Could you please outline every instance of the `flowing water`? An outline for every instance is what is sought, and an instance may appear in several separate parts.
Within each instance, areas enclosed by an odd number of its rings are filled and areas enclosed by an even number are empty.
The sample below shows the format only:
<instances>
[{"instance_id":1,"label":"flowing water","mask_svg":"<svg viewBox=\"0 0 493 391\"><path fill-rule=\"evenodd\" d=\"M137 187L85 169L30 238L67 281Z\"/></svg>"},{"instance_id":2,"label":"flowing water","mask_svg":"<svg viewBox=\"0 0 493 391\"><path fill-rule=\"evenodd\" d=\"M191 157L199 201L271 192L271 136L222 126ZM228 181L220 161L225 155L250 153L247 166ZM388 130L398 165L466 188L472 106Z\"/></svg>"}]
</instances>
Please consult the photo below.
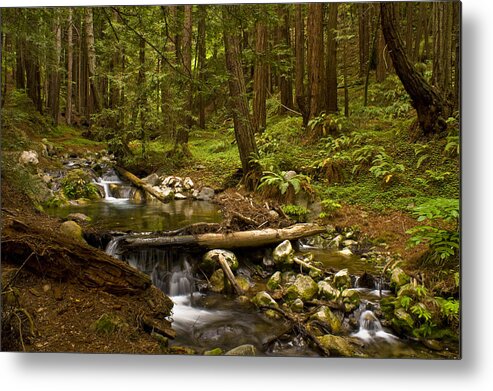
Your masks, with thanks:
<instances>
[{"instance_id":1,"label":"flowing water","mask_svg":"<svg viewBox=\"0 0 493 391\"><path fill-rule=\"evenodd\" d=\"M186 252L182 249L174 248L169 249L145 248L129 251L123 251L120 244L124 237L118 236L107 244L106 252L126 262L149 275L154 285L165 292L174 302L172 318L174 328L177 332L177 337L172 343L190 347L200 352L220 347L224 352L241 344L253 344L261 354L276 356L319 356L317 352L311 348L301 336L284 334L289 330L289 325L285 320L268 318L251 304L236 297L211 293L205 290L204 276L197 267L202 254ZM164 204L157 202L136 203L130 199L132 188L121 182L116 176L103 178L98 181L105 191L105 199L82 206L75 206L48 210L51 214L63 218L74 212L84 213L92 218L92 223L110 231L130 231L138 233L172 230L197 222L220 222L221 215L216 205L208 202L184 200ZM327 268L338 270L346 268L353 277L353 288L360 293L361 305L355 313L356 318L347 337L360 341L366 354L372 357L417 357L432 358L437 356L422 346L408 341L402 341L383 327L373 310L378 309L380 297L391 294L378 279L362 281L362 275L369 274L378 275L373 265L355 256L343 255L337 251L299 245L299 255L309 252ZM250 261L245 252L238 254L240 264L247 265ZM247 266L237 272L250 275ZM260 288L266 280L257 283ZM112 195L112 188L118 191Z\"/></svg>"}]
</instances>

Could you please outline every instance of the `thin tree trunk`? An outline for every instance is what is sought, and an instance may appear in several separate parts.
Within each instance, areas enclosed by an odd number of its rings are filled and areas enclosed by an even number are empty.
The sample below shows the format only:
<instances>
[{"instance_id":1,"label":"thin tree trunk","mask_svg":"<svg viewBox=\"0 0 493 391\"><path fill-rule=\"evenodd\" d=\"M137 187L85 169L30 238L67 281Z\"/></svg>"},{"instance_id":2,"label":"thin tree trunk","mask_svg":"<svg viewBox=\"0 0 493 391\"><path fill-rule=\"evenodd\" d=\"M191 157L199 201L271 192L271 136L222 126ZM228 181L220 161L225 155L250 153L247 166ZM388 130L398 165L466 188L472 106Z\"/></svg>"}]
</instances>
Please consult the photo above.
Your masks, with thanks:
<instances>
[{"instance_id":1,"label":"thin tree trunk","mask_svg":"<svg viewBox=\"0 0 493 391\"><path fill-rule=\"evenodd\" d=\"M344 97L344 115L345 117L349 117L349 93L348 81L348 77L347 50L348 52L347 45L348 47L347 41L344 41L343 46L343 75Z\"/></svg>"},{"instance_id":2,"label":"thin tree trunk","mask_svg":"<svg viewBox=\"0 0 493 391\"><path fill-rule=\"evenodd\" d=\"M357 4L358 10L358 20L359 22L358 27L359 35L358 33L359 41L359 59L360 63L359 72L359 77L362 78L366 75L366 67L368 66L369 52L370 39L369 26L369 10L372 5L370 4L364 3L362 4Z\"/></svg>"},{"instance_id":3,"label":"thin tree trunk","mask_svg":"<svg viewBox=\"0 0 493 391\"><path fill-rule=\"evenodd\" d=\"M370 64L371 58L375 58L376 43L379 23L379 19L380 15L375 15L375 12L372 12L373 19L372 23L374 26L371 38L371 46L369 51L369 55L368 64L366 68L365 82L364 91L364 106L366 107L368 103L368 92L370 72Z\"/></svg>"},{"instance_id":4,"label":"thin tree trunk","mask_svg":"<svg viewBox=\"0 0 493 391\"><path fill-rule=\"evenodd\" d=\"M266 103L267 81L268 71L266 57L268 49L267 31L267 27L264 20L261 19L257 21L255 28L256 33L255 54L254 83L253 86L253 119L256 132L263 132L266 125ZM265 9L265 7L261 5L261 9ZM264 12L261 17L261 18L265 17Z\"/></svg>"},{"instance_id":5,"label":"thin tree trunk","mask_svg":"<svg viewBox=\"0 0 493 391\"><path fill-rule=\"evenodd\" d=\"M280 21L280 24L277 29L278 35L278 42L283 49L284 54L279 57L279 64L286 64L290 62L290 56L286 54L287 50L291 47L290 31L289 24L289 12L288 5L284 4L279 4L277 7L278 16ZM279 84L281 105L279 109L279 114L282 114L289 110L293 109L292 78L291 73L281 69L281 73L279 77Z\"/></svg>"},{"instance_id":6,"label":"thin tree trunk","mask_svg":"<svg viewBox=\"0 0 493 391\"><path fill-rule=\"evenodd\" d=\"M66 112L65 117L67 125L71 125L72 119L72 94L73 72L73 28L72 24L73 14L72 8L69 8L68 11L69 12L68 17L67 46L67 89L66 108Z\"/></svg>"},{"instance_id":7,"label":"thin tree trunk","mask_svg":"<svg viewBox=\"0 0 493 391\"><path fill-rule=\"evenodd\" d=\"M305 46L304 29L303 4L295 4L295 79L295 83L296 103L299 111L301 112L303 120L303 126L306 126L308 122L309 112L306 95L305 94L305 84L304 80L305 74Z\"/></svg>"},{"instance_id":8,"label":"thin tree trunk","mask_svg":"<svg viewBox=\"0 0 493 391\"><path fill-rule=\"evenodd\" d=\"M247 190L252 190L256 188L260 175L260 168L257 163L252 162L252 157L258 154L257 148L254 135L254 127L250 116L245 84L240 57L240 39L238 35L238 27L237 20L234 15L236 6L227 5L222 7L223 27L223 36L225 48L226 65L229 78L230 99L235 131L235 135L243 171L243 177L242 182Z\"/></svg>"},{"instance_id":9,"label":"thin tree trunk","mask_svg":"<svg viewBox=\"0 0 493 391\"><path fill-rule=\"evenodd\" d=\"M444 97L448 98L452 88L451 62L452 44L452 20L453 10L451 2L437 2L433 4L433 15L434 21L433 28L434 46L433 53L434 51L433 63L432 84L439 89Z\"/></svg>"},{"instance_id":10,"label":"thin tree trunk","mask_svg":"<svg viewBox=\"0 0 493 391\"><path fill-rule=\"evenodd\" d=\"M414 20L414 3L409 1L406 5L406 51L412 63L415 62L413 46L413 42L414 32L413 28Z\"/></svg>"},{"instance_id":11,"label":"thin tree trunk","mask_svg":"<svg viewBox=\"0 0 493 391\"><path fill-rule=\"evenodd\" d=\"M337 77L337 44L336 37L338 10L338 3L328 3L328 13L327 36L328 47L327 54L327 62L326 71L327 75L326 80L327 80L326 95L326 113L336 113L338 110L338 100Z\"/></svg>"},{"instance_id":12,"label":"thin tree trunk","mask_svg":"<svg viewBox=\"0 0 493 391\"><path fill-rule=\"evenodd\" d=\"M50 61L52 62L51 66L49 86L48 105L50 109L50 113L52 118L52 122L55 126L58 125L59 113L59 104L60 82L60 71L59 73L61 50L61 28L60 23L58 15L53 25L53 30L55 38L54 51L54 58Z\"/></svg>"},{"instance_id":13,"label":"thin tree trunk","mask_svg":"<svg viewBox=\"0 0 493 391\"><path fill-rule=\"evenodd\" d=\"M411 99L414 107L417 111L419 124L422 130L425 134L434 133L446 129L446 119L449 115L449 109L441 95L429 85L422 75L414 69L406 54L402 40L395 27L394 23L395 19L393 3L381 3L381 19L383 32L388 45L393 64L397 74L403 84Z\"/></svg>"},{"instance_id":14,"label":"thin tree trunk","mask_svg":"<svg viewBox=\"0 0 493 391\"><path fill-rule=\"evenodd\" d=\"M205 105L204 88L206 79L205 71L206 73L206 22L207 10L206 5L200 5L198 8L199 15L198 26L198 75L199 81L198 88L198 98L199 122L198 124L201 129L205 129L206 125L205 110Z\"/></svg>"},{"instance_id":15,"label":"thin tree trunk","mask_svg":"<svg viewBox=\"0 0 493 391\"><path fill-rule=\"evenodd\" d=\"M324 108L323 101L324 99L322 86L324 62L323 49L323 3L310 3L308 6L308 53L309 97L309 119L313 118L319 115Z\"/></svg>"},{"instance_id":16,"label":"thin tree trunk","mask_svg":"<svg viewBox=\"0 0 493 391\"><path fill-rule=\"evenodd\" d=\"M377 34L376 60L376 82L381 83L385 80L387 73L388 61L391 61L388 58L385 40L381 28L379 28Z\"/></svg>"},{"instance_id":17,"label":"thin tree trunk","mask_svg":"<svg viewBox=\"0 0 493 391\"><path fill-rule=\"evenodd\" d=\"M96 56L94 34L93 16L93 12L92 8L85 8L85 31L86 35L87 57L87 64L89 83L93 106L94 111L97 112L101 109L101 100L100 93L98 87L96 68ZM93 112L91 109L90 111L91 115Z\"/></svg>"},{"instance_id":18,"label":"thin tree trunk","mask_svg":"<svg viewBox=\"0 0 493 391\"><path fill-rule=\"evenodd\" d=\"M417 27L414 44L414 54L413 59L416 61L422 61L421 46L421 41L423 37L425 29L426 21L426 3L423 2L418 4L419 10L419 17L417 23Z\"/></svg>"}]
</instances>

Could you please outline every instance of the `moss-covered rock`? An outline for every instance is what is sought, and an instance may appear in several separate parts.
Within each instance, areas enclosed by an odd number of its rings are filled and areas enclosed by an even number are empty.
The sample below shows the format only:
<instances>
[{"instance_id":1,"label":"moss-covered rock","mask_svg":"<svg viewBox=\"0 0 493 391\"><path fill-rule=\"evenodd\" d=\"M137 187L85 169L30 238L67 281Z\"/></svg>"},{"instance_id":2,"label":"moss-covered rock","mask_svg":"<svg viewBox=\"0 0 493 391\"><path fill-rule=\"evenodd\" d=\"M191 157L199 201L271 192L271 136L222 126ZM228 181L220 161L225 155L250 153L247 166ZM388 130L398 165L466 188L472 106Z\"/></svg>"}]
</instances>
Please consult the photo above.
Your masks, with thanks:
<instances>
[{"instance_id":1,"label":"moss-covered rock","mask_svg":"<svg viewBox=\"0 0 493 391\"><path fill-rule=\"evenodd\" d=\"M276 247L273 252L272 256L275 263L280 266L283 265L289 265L293 264L294 251L291 244L290 240L285 240Z\"/></svg>"},{"instance_id":2,"label":"moss-covered rock","mask_svg":"<svg viewBox=\"0 0 493 391\"><path fill-rule=\"evenodd\" d=\"M346 289L351 287L351 278L349 274L348 269L342 269L333 276L333 282L334 286L338 289Z\"/></svg>"},{"instance_id":3,"label":"moss-covered rock","mask_svg":"<svg viewBox=\"0 0 493 391\"><path fill-rule=\"evenodd\" d=\"M235 279L238 285L239 285L243 292L247 292L250 288L250 283L247 278L246 278L242 276L235 276Z\"/></svg>"},{"instance_id":4,"label":"moss-covered rock","mask_svg":"<svg viewBox=\"0 0 493 391\"><path fill-rule=\"evenodd\" d=\"M246 345L241 345L232 349L225 353L226 356L256 356L257 354L257 350L254 345L248 344L244 344Z\"/></svg>"},{"instance_id":5,"label":"moss-covered rock","mask_svg":"<svg viewBox=\"0 0 493 391\"><path fill-rule=\"evenodd\" d=\"M206 356L219 356L223 354L223 350L222 349L218 347L204 352L203 354Z\"/></svg>"},{"instance_id":6,"label":"moss-covered rock","mask_svg":"<svg viewBox=\"0 0 493 391\"><path fill-rule=\"evenodd\" d=\"M346 289L341 293L341 297L344 304L345 311L347 312L351 312L355 310L360 304L360 297L359 293L355 290L351 289Z\"/></svg>"},{"instance_id":7,"label":"moss-covered rock","mask_svg":"<svg viewBox=\"0 0 493 391\"><path fill-rule=\"evenodd\" d=\"M342 325L340 317L335 314L326 306L321 306L317 312L310 317L311 320L315 320L320 322L324 324L329 327L331 333L336 334L341 330L341 325Z\"/></svg>"},{"instance_id":8,"label":"moss-covered rock","mask_svg":"<svg viewBox=\"0 0 493 391\"><path fill-rule=\"evenodd\" d=\"M401 324L403 323L407 325L408 327L412 328L414 324L414 321L411 315L403 308L399 308L395 309L394 314L395 318L399 320Z\"/></svg>"},{"instance_id":9,"label":"moss-covered rock","mask_svg":"<svg viewBox=\"0 0 493 391\"><path fill-rule=\"evenodd\" d=\"M406 284L410 281L410 278L400 267L396 267L392 270L391 275L390 282L393 287L397 289L398 288Z\"/></svg>"},{"instance_id":10,"label":"moss-covered rock","mask_svg":"<svg viewBox=\"0 0 493 391\"><path fill-rule=\"evenodd\" d=\"M331 300L335 300L339 298L341 292L337 289L332 286L328 281L324 280L318 282L318 296L321 298Z\"/></svg>"},{"instance_id":11,"label":"moss-covered rock","mask_svg":"<svg viewBox=\"0 0 493 391\"><path fill-rule=\"evenodd\" d=\"M277 271L271 276L267 282L267 288L271 291L278 289L281 284L281 272Z\"/></svg>"},{"instance_id":12,"label":"moss-covered rock","mask_svg":"<svg viewBox=\"0 0 493 391\"><path fill-rule=\"evenodd\" d=\"M274 307L278 307L278 305L276 301L266 292L265 291L261 291L256 294L251 300L253 304L260 308L261 307L267 306Z\"/></svg>"},{"instance_id":13,"label":"moss-covered rock","mask_svg":"<svg viewBox=\"0 0 493 391\"><path fill-rule=\"evenodd\" d=\"M60 232L64 235L74 240L82 242L85 242L84 237L83 239L82 229L76 222L72 221L67 221L63 223L62 223L60 227Z\"/></svg>"},{"instance_id":14,"label":"moss-covered rock","mask_svg":"<svg viewBox=\"0 0 493 391\"><path fill-rule=\"evenodd\" d=\"M104 313L106 314L101 315L99 319L92 324L91 327L96 332L104 334L110 334L122 329L130 327L130 326L119 317L114 314L108 314Z\"/></svg>"},{"instance_id":15,"label":"moss-covered rock","mask_svg":"<svg viewBox=\"0 0 493 391\"><path fill-rule=\"evenodd\" d=\"M299 274L294 282L286 291L284 295L284 298L289 301L294 300L298 298L304 301L308 301L317 295L318 291L318 286L316 282L309 276Z\"/></svg>"},{"instance_id":16,"label":"moss-covered rock","mask_svg":"<svg viewBox=\"0 0 493 391\"><path fill-rule=\"evenodd\" d=\"M236 255L232 252L227 250L221 249L213 249L204 254L203 258L202 256L201 268L207 272L211 272L219 267L219 256L222 255L225 259L229 266L233 272L238 269L239 265Z\"/></svg>"},{"instance_id":17,"label":"moss-covered rock","mask_svg":"<svg viewBox=\"0 0 493 391\"><path fill-rule=\"evenodd\" d=\"M210 279L210 283L211 289L214 292L219 293L223 292L225 288L224 273L222 269L217 269L212 275Z\"/></svg>"},{"instance_id":18,"label":"moss-covered rock","mask_svg":"<svg viewBox=\"0 0 493 391\"><path fill-rule=\"evenodd\" d=\"M347 357L365 357L365 355L361 352L356 344L352 344L349 340L343 337L328 334L323 336L317 337L322 346L330 352L332 356Z\"/></svg>"},{"instance_id":19,"label":"moss-covered rock","mask_svg":"<svg viewBox=\"0 0 493 391\"><path fill-rule=\"evenodd\" d=\"M291 310L291 311L299 313L303 312L304 306L304 304L302 300L298 298L291 303L289 307Z\"/></svg>"}]
</instances>

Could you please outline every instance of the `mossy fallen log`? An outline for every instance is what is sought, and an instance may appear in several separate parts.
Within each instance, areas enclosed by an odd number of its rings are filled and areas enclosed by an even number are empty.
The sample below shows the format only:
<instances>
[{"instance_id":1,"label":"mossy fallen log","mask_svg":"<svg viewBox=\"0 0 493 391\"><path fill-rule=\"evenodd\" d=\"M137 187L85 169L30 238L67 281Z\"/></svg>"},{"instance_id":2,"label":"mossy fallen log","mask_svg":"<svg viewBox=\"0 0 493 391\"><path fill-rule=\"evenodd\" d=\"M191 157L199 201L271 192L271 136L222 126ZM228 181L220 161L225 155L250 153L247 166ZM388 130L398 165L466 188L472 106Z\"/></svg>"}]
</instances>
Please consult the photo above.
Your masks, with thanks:
<instances>
[{"instance_id":1,"label":"mossy fallen log","mask_svg":"<svg viewBox=\"0 0 493 391\"><path fill-rule=\"evenodd\" d=\"M147 237L129 237L124 240L126 247L154 246L155 247L179 245L195 245L207 248L220 248L224 249L250 247L256 247L278 243L287 240L295 240L301 238L320 234L326 232L325 228L316 224L306 223L301 223L285 228L277 229L269 228L258 230L254 230L224 233L209 233L193 235L171 236Z\"/></svg>"},{"instance_id":2,"label":"mossy fallen log","mask_svg":"<svg viewBox=\"0 0 493 391\"><path fill-rule=\"evenodd\" d=\"M119 174L129 181L135 186L139 188L148 193L160 201L164 203L169 203L171 198L163 196L160 192L155 190L152 186L146 183L133 174L122 168L118 166L114 168L119 172Z\"/></svg>"}]
</instances>

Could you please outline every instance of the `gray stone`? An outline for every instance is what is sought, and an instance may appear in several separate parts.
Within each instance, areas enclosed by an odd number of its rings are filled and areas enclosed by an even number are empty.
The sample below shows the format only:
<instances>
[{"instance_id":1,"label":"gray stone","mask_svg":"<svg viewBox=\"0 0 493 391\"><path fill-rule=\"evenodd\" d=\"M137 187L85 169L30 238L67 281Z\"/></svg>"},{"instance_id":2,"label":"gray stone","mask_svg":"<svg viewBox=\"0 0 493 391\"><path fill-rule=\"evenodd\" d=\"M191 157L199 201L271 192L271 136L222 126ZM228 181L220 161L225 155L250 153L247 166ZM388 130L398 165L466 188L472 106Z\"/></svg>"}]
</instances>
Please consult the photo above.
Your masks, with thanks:
<instances>
[{"instance_id":1,"label":"gray stone","mask_svg":"<svg viewBox=\"0 0 493 391\"><path fill-rule=\"evenodd\" d=\"M289 240L285 240L276 247L273 252L272 256L275 263L280 265L285 264L291 264L294 262L293 259L294 250L293 249L290 241Z\"/></svg>"},{"instance_id":2,"label":"gray stone","mask_svg":"<svg viewBox=\"0 0 493 391\"><path fill-rule=\"evenodd\" d=\"M177 200L182 200L187 199L187 196L184 195L178 192L176 194L175 192L174 198Z\"/></svg>"},{"instance_id":3,"label":"gray stone","mask_svg":"<svg viewBox=\"0 0 493 391\"><path fill-rule=\"evenodd\" d=\"M160 184L160 180L159 176L155 173L153 173L141 180L152 186L156 186Z\"/></svg>"},{"instance_id":4,"label":"gray stone","mask_svg":"<svg viewBox=\"0 0 493 391\"><path fill-rule=\"evenodd\" d=\"M318 293L319 297L330 300L336 300L340 295L340 291L333 287L329 282L324 280L325 281L319 281L317 285L319 289Z\"/></svg>"},{"instance_id":5,"label":"gray stone","mask_svg":"<svg viewBox=\"0 0 493 391\"><path fill-rule=\"evenodd\" d=\"M336 273L333 277L333 282L334 286L338 289L343 289L352 287L351 286L351 278L349 274L348 269L341 269L340 271Z\"/></svg>"},{"instance_id":6,"label":"gray stone","mask_svg":"<svg viewBox=\"0 0 493 391\"><path fill-rule=\"evenodd\" d=\"M338 252L341 255L347 257L349 257L354 254L352 252L349 248L346 247L344 248Z\"/></svg>"},{"instance_id":7,"label":"gray stone","mask_svg":"<svg viewBox=\"0 0 493 391\"><path fill-rule=\"evenodd\" d=\"M248 344L244 344L246 345L241 345L232 349L225 353L226 356L256 356L257 354L257 350L254 345Z\"/></svg>"},{"instance_id":8,"label":"gray stone","mask_svg":"<svg viewBox=\"0 0 493 391\"><path fill-rule=\"evenodd\" d=\"M252 303L256 305L258 308L266 306L275 307L277 308L278 306L277 302L266 292L264 291L259 291L252 299Z\"/></svg>"},{"instance_id":9,"label":"gray stone","mask_svg":"<svg viewBox=\"0 0 493 391\"><path fill-rule=\"evenodd\" d=\"M183 181L183 187L185 190L189 190L193 189L194 185L194 184L191 178L190 177L186 177Z\"/></svg>"},{"instance_id":10,"label":"gray stone","mask_svg":"<svg viewBox=\"0 0 493 391\"><path fill-rule=\"evenodd\" d=\"M290 170L291 171L287 171L284 175L284 179L287 181L291 180L292 179L297 175L296 171Z\"/></svg>"},{"instance_id":11,"label":"gray stone","mask_svg":"<svg viewBox=\"0 0 493 391\"><path fill-rule=\"evenodd\" d=\"M318 292L318 286L316 282L309 276L299 274L294 282L286 291L283 297L287 300L294 300L299 298L305 302L310 300L315 297Z\"/></svg>"},{"instance_id":12,"label":"gray stone","mask_svg":"<svg viewBox=\"0 0 493 391\"><path fill-rule=\"evenodd\" d=\"M87 222L91 221L91 218L88 216L82 213L72 213L67 216L67 220L69 220L79 222Z\"/></svg>"},{"instance_id":13,"label":"gray stone","mask_svg":"<svg viewBox=\"0 0 493 391\"><path fill-rule=\"evenodd\" d=\"M279 219L279 213L274 210L269 210L268 214L270 218L275 220Z\"/></svg>"},{"instance_id":14,"label":"gray stone","mask_svg":"<svg viewBox=\"0 0 493 391\"><path fill-rule=\"evenodd\" d=\"M39 164L38 155L39 154L35 151L31 150L27 151L23 151L20 156L19 159L19 163L23 165L35 165Z\"/></svg>"},{"instance_id":15,"label":"gray stone","mask_svg":"<svg viewBox=\"0 0 493 391\"><path fill-rule=\"evenodd\" d=\"M351 312L357 308L360 304L360 296L358 291L351 289L347 289L342 292L341 296L344 304L345 311L347 312Z\"/></svg>"},{"instance_id":16,"label":"gray stone","mask_svg":"<svg viewBox=\"0 0 493 391\"><path fill-rule=\"evenodd\" d=\"M215 190L209 187L202 187L202 189L201 189L196 197L198 200L207 201L211 201L215 194Z\"/></svg>"}]
</instances>

